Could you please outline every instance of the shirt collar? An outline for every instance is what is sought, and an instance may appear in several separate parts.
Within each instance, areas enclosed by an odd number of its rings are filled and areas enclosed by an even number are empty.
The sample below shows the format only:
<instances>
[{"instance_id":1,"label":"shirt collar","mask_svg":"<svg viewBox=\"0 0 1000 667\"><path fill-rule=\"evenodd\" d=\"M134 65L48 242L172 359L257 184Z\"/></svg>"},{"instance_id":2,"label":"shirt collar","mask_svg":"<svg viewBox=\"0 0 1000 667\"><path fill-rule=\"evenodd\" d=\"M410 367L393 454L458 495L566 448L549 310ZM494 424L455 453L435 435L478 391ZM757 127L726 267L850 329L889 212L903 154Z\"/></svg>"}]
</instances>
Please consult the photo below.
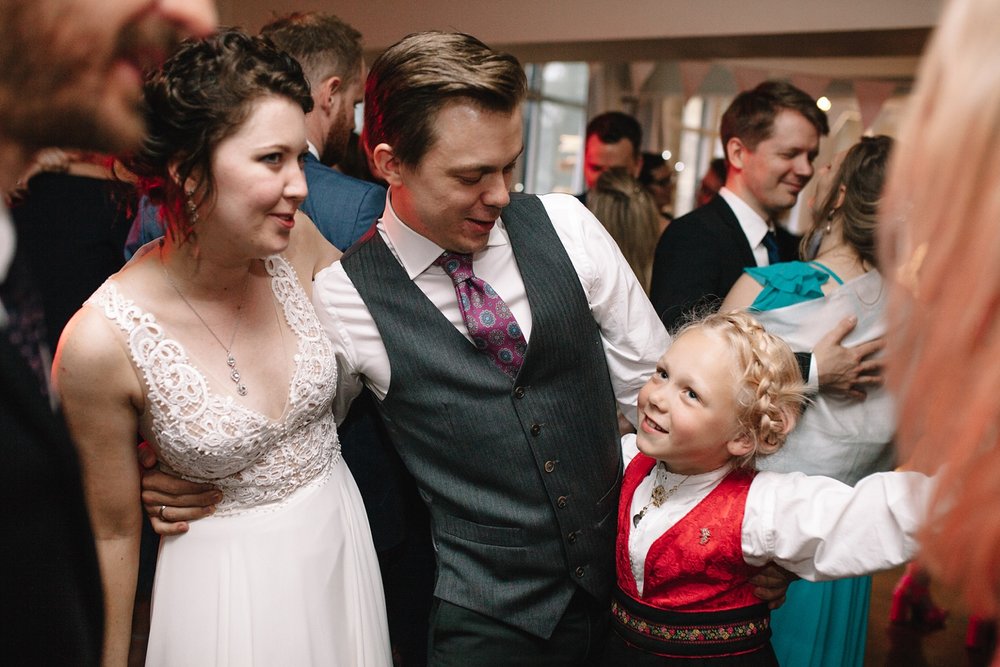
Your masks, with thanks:
<instances>
[{"instance_id":1,"label":"shirt collar","mask_svg":"<svg viewBox=\"0 0 1000 667\"><path fill-rule=\"evenodd\" d=\"M411 280L425 271L445 250L435 243L412 229L396 215L391 203L392 189L391 185L386 196L386 205L381 222L396 255ZM507 245L509 242L502 219L498 218L497 223L491 231L487 243L487 247Z\"/></svg>"},{"instance_id":2,"label":"shirt collar","mask_svg":"<svg viewBox=\"0 0 1000 667\"><path fill-rule=\"evenodd\" d=\"M719 192L720 196L727 202L735 215L745 236L749 243L751 248L755 248L762 240L771 227L752 207L727 187L722 187Z\"/></svg>"},{"instance_id":3,"label":"shirt collar","mask_svg":"<svg viewBox=\"0 0 1000 667\"><path fill-rule=\"evenodd\" d=\"M314 156L318 162L320 159L320 155L316 146L312 142L307 140L308 152Z\"/></svg>"}]
</instances>

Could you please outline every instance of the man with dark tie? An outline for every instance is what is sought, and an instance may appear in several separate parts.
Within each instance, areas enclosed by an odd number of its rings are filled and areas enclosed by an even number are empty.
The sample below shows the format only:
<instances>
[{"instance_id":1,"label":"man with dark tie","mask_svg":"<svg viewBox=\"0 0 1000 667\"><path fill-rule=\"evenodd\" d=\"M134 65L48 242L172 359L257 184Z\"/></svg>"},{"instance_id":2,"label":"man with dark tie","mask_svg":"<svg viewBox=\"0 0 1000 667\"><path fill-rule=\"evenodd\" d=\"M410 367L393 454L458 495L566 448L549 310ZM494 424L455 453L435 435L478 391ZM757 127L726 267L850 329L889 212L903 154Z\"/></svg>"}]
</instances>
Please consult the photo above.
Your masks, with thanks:
<instances>
[{"instance_id":1,"label":"man with dark tie","mask_svg":"<svg viewBox=\"0 0 1000 667\"><path fill-rule=\"evenodd\" d=\"M709 203L672 222L662 234L656 249L652 273L650 299L668 330L673 330L690 314L717 309L744 269L798 258L798 240L775 222L795 205L797 198L814 173L813 162L818 152L820 137L828 133L827 117L808 94L783 81L768 81L738 95L723 114L719 131L726 154L727 172L725 185ZM826 335L810 353L797 353L803 376L810 387L863 399L865 385L879 385L881 364L860 374L866 356L881 348L881 339L849 348L839 345L856 323L845 319Z\"/></svg>"},{"instance_id":2,"label":"man with dark tie","mask_svg":"<svg viewBox=\"0 0 1000 667\"><path fill-rule=\"evenodd\" d=\"M737 95L721 119L720 134L728 165L725 185L709 203L674 221L665 231L656 248L651 284L651 300L669 330L693 309L717 308L744 269L798 258L796 238L777 224L777 220L795 205L798 195L813 176L813 161L818 153L820 137L829 133L826 115L806 93L785 82L769 81Z\"/></svg>"},{"instance_id":3,"label":"man with dark tie","mask_svg":"<svg viewBox=\"0 0 1000 667\"><path fill-rule=\"evenodd\" d=\"M14 229L5 206L0 203L0 440L0 503L2 507L0 561L3 580L0 596L0 650L5 665L97 665L101 659L103 624L102 591L92 533L81 483L80 462L52 399L46 376L47 357L42 317L32 280L18 254ZM177 0L157 3L135 0L3 0L0 9L0 191L9 192L35 151L48 146L68 146L103 152L131 150L139 144L145 131L140 110L142 68L158 64L149 59L160 53L165 58L182 36L208 33L215 25L214 3L209 0Z\"/></svg>"}]
</instances>

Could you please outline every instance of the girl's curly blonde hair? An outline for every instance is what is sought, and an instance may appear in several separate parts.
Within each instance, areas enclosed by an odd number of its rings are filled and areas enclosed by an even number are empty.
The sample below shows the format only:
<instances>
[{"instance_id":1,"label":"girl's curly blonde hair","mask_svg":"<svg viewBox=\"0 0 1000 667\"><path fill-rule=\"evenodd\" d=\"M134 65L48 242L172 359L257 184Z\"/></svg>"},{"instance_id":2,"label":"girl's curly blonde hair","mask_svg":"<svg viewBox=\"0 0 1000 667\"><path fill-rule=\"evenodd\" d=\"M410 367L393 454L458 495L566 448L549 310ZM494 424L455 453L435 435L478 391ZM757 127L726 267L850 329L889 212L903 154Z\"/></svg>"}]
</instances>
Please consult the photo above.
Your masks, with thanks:
<instances>
[{"instance_id":1,"label":"girl's curly blonde hair","mask_svg":"<svg viewBox=\"0 0 1000 667\"><path fill-rule=\"evenodd\" d=\"M675 339L692 330L712 332L727 342L734 355L735 367L734 389L738 409L737 420L741 434L747 437L753 446L750 452L738 460L738 467L753 467L757 456L772 454L781 447L800 416L805 398L801 373L793 352L783 340L769 333L750 315L740 310L728 313L715 313L684 325L676 334Z\"/></svg>"}]
</instances>

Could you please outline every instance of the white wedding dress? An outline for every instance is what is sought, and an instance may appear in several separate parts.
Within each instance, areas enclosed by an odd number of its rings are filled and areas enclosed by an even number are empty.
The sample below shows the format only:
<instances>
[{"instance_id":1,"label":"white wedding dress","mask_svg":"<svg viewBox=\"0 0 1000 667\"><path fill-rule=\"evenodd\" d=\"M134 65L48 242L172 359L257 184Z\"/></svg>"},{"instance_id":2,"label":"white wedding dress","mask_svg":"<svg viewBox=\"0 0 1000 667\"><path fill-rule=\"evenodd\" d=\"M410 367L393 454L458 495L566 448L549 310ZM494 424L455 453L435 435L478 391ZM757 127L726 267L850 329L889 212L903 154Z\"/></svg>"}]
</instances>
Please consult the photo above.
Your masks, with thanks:
<instances>
[{"instance_id":1,"label":"white wedding dress","mask_svg":"<svg viewBox=\"0 0 1000 667\"><path fill-rule=\"evenodd\" d=\"M187 479L216 485L225 494L213 516L193 522L185 535L162 538L156 569L146 664L174 666L387 666L391 659L380 573L362 500L341 455L331 406L336 384L336 368L332 349L290 265L278 255L266 260L273 293L298 344L285 414L276 422L240 404L236 396L217 394L177 341L171 339L152 316L124 297L113 280L107 281L89 300L124 332L132 359L144 381L155 444L163 469Z\"/></svg>"}]
</instances>

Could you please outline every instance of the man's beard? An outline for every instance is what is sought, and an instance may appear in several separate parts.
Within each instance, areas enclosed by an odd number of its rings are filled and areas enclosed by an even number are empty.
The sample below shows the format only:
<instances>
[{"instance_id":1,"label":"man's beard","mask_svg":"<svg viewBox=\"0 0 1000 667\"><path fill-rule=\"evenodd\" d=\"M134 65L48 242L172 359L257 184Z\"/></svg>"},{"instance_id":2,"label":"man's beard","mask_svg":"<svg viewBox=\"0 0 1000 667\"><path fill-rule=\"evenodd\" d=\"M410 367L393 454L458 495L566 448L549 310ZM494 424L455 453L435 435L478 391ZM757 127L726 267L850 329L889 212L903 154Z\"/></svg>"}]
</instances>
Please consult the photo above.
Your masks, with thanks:
<instances>
[{"instance_id":1,"label":"man's beard","mask_svg":"<svg viewBox=\"0 0 1000 667\"><path fill-rule=\"evenodd\" d=\"M318 148L320 155L320 162L327 166L333 166L340 163L345 157L351 133L353 129L353 122L351 127L348 127L346 123L335 123L329 130L322 146Z\"/></svg>"}]
</instances>

